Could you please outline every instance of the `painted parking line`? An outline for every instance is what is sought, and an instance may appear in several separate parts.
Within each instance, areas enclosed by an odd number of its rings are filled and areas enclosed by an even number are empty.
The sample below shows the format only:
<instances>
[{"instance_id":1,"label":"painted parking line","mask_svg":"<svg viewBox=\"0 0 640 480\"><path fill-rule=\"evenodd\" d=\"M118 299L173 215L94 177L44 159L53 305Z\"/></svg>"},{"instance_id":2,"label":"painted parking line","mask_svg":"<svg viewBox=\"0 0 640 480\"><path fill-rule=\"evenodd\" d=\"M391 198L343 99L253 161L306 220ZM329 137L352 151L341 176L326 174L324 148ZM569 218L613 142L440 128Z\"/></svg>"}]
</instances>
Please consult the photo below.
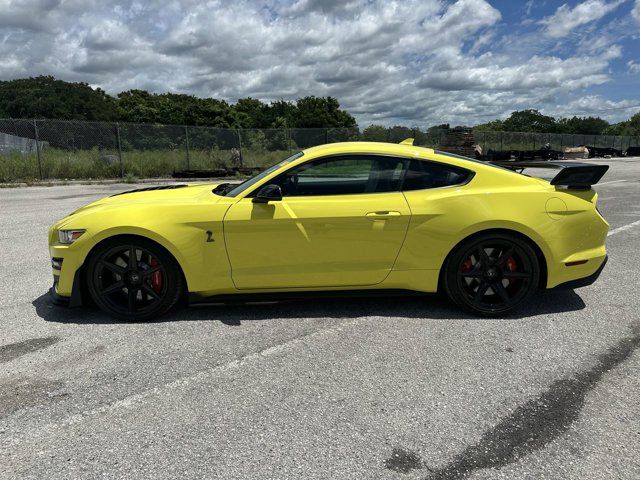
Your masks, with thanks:
<instances>
[{"instance_id":1,"label":"painted parking line","mask_svg":"<svg viewBox=\"0 0 640 480\"><path fill-rule=\"evenodd\" d=\"M627 182L626 178L621 180L617 180L600 183L599 183L594 186L601 186L605 185L618 183Z\"/></svg>"},{"instance_id":2,"label":"painted parking line","mask_svg":"<svg viewBox=\"0 0 640 480\"><path fill-rule=\"evenodd\" d=\"M629 224L616 228L608 232L607 236L609 236L628 230L637 226L640 226L640 220L639 220Z\"/></svg>"}]
</instances>

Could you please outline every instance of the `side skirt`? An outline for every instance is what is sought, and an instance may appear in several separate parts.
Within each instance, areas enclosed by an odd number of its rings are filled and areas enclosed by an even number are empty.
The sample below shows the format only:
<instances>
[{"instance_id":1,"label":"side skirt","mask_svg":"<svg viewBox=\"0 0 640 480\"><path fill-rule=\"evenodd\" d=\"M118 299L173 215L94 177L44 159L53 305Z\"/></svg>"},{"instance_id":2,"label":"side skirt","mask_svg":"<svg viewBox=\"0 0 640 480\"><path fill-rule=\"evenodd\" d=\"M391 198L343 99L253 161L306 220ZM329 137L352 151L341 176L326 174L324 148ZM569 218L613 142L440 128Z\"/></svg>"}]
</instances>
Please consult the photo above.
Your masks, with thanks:
<instances>
[{"instance_id":1,"label":"side skirt","mask_svg":"<svg viewBox=\"0 0 640 480\"><path fill-rule=\"evenodd\" d=\"M306 291L251 293L226 294L222 295L205 296L195 293L189 293L189 305L197 305L234 304L275 302L296 300L315 299L338 298L361 298L384 297L429 297L437 294L407 290L395 289L370 289L368 290L346 290L324 291Z\"/></svg>"}]
</instances>

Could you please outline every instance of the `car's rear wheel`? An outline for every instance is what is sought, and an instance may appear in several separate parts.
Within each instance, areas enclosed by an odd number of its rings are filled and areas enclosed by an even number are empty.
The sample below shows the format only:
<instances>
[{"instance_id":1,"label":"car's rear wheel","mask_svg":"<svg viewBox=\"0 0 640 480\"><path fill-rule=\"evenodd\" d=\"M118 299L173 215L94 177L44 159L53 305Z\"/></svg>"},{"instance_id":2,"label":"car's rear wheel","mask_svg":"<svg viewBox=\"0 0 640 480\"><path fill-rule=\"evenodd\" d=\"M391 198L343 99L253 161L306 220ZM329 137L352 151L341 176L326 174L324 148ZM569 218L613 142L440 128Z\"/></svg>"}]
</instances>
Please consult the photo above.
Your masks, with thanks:
<instances>
[{"instance_id":1,"label":"car's rear wheel","mask_svg":"<svg viewBox=\"0 0 640 480\"><path fill-rule=\"evenodd\" d=\"M89 291L97 306L113 317L128 321L142 321L154 319L165 313L177 302L183 287L183 281L178 264L168 252L155 243L139 237L119 237L102 243L89 259L86 278Z\"/></svg>"},{"instance_id":2,"label":"car's rear wheel","mask_svg":"<svg viewBox=\"0 0 640 480\"><path fill-rule=\"evenodd\" d=\"M462 243L449 257L444 267L443 278L445 292L454 303L473 313L484 316L498 316L511 312L523 303L536 291L540 276L540 268L535 251L527 242L514 235L497 233L490 233L477 236Z\"/></svg>"}]
</instances>

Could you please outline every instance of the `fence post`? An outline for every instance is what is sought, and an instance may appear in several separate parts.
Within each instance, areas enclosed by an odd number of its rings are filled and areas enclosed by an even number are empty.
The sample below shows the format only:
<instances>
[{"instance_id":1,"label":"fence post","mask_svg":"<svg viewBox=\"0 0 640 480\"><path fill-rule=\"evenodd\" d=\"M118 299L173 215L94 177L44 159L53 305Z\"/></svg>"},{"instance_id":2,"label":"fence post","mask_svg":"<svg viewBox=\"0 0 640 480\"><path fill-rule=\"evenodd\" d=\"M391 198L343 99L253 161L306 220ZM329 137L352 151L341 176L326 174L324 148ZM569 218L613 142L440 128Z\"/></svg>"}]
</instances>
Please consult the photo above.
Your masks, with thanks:
<instances>
[{"instance_id":1,"label":"fence post","mask_svg":"<svg viewBox=\"0 0 640 480\"><path fill-rule=\"evenodd\" d=\"M241 134L239 129L236 129L236 135L237 133L239 152L240 168L243 168L244 163L243 160L242 147Z\"/></svg>"},{"instance_id":2,"label":"fence post","mask_svg":"<svg viewBox=\"0 0 640 480\"><path fill-rule=\"evenodd\" d=\"M502 153L503 149L503 133L505 133L501 131L500 134L500 150Z\"/></svg>"},{"instance_id":3,"label":"fence post","mask_svg":"<svg viewBox=\"0 0 640 480\"><path fill-rule=\"evenodd\" d=\"M37 159L39 175L40 180L44 179L43 178L41 155L39 141L39 135L37 123L37 120L34 119L33 122L35 142L36 142L36 147Z\"/></svg>"},{"instance_id":4,"label":"fence post","mask_svg":"<svg viewBox=\"0 0 640 480\"><path fill-rule=\"evenodd\" d=\"M186 124L184 128L185 132L185 136L186 152L187 170L190 170L190 153L189 144L188 127Z\"/></svg>"},{"instance_id":5,"label":"fence post","mask_svg":"<svg viewBox=\"0 0 640 480\"><path fill-rule=\"evenodd\" d=\"M293 150L292 145L292 141L291 128L287 128L287 144L289 152L290 154Z\"/></svg>"},{"instance_id":6,"label":"fence post","mask_svg":"<svg viewBox=\"0 0 640 480\"><path fill-rule=\"evenodd\" d=\"M325 144L328 144L329 142L328 128L325 128Z\"/></svg>"},{"instance_id":7,"label":"fence post","mask_svg":"<svg viewBox=\"0 0 640 480\"><path fill-rule=\"evenodd\" d=\"M119 125L116 121L115 126L116 137L117 143L118 155L120 167L120 177L123 178L124 176L123 160L122 156L121 139Z\"/></svg>"}]
</instances>

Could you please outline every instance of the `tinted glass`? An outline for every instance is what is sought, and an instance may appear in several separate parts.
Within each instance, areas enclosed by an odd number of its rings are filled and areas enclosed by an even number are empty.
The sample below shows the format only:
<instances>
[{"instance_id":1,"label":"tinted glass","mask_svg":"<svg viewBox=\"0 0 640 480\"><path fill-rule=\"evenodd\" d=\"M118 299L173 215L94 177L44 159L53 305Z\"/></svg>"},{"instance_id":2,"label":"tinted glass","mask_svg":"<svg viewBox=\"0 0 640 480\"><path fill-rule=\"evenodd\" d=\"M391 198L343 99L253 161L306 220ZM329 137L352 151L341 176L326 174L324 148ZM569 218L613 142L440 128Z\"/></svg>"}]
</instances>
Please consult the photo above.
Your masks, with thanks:
<instances>
[{"instance_id":1,"label":"tinted glass","mask_svg":"<svg viewBox=\"0 0 640 480\"><path fill-rule=\"evenodd\" d=\"M356 156L347 156L331 157L313 161L295 168L276 178L273 183L278 184L281 188L284 196L304 196L339 195L389 192L398 190L402 176L403 160L398 158L358 155Z\"/></svg>"},{"instance_id":2,"label":"tinted glass","mask_svg":"<svg viewBox=\"0 0 640 480\"><path fill-rule=\"evenodd\" d=\"M272 173L280 168L285 165L303 156L303 152L298 152L284 160L272 166L258 174L248 179L241 183L231 190L224 194L229 197L234 197Z\"/></svg>"},{"instance_id":3,"label":"tinted glass","mask_svg":"<svg viewBox=\"0 0 640 480\"><path fill-rule=\"evenodd\" d=\"M461 168L438 163L416 160L411 160L403 184L404 191L436 188L457 185L464 183L470 178L471 172Z\"/></svg>"}]
</instances>

